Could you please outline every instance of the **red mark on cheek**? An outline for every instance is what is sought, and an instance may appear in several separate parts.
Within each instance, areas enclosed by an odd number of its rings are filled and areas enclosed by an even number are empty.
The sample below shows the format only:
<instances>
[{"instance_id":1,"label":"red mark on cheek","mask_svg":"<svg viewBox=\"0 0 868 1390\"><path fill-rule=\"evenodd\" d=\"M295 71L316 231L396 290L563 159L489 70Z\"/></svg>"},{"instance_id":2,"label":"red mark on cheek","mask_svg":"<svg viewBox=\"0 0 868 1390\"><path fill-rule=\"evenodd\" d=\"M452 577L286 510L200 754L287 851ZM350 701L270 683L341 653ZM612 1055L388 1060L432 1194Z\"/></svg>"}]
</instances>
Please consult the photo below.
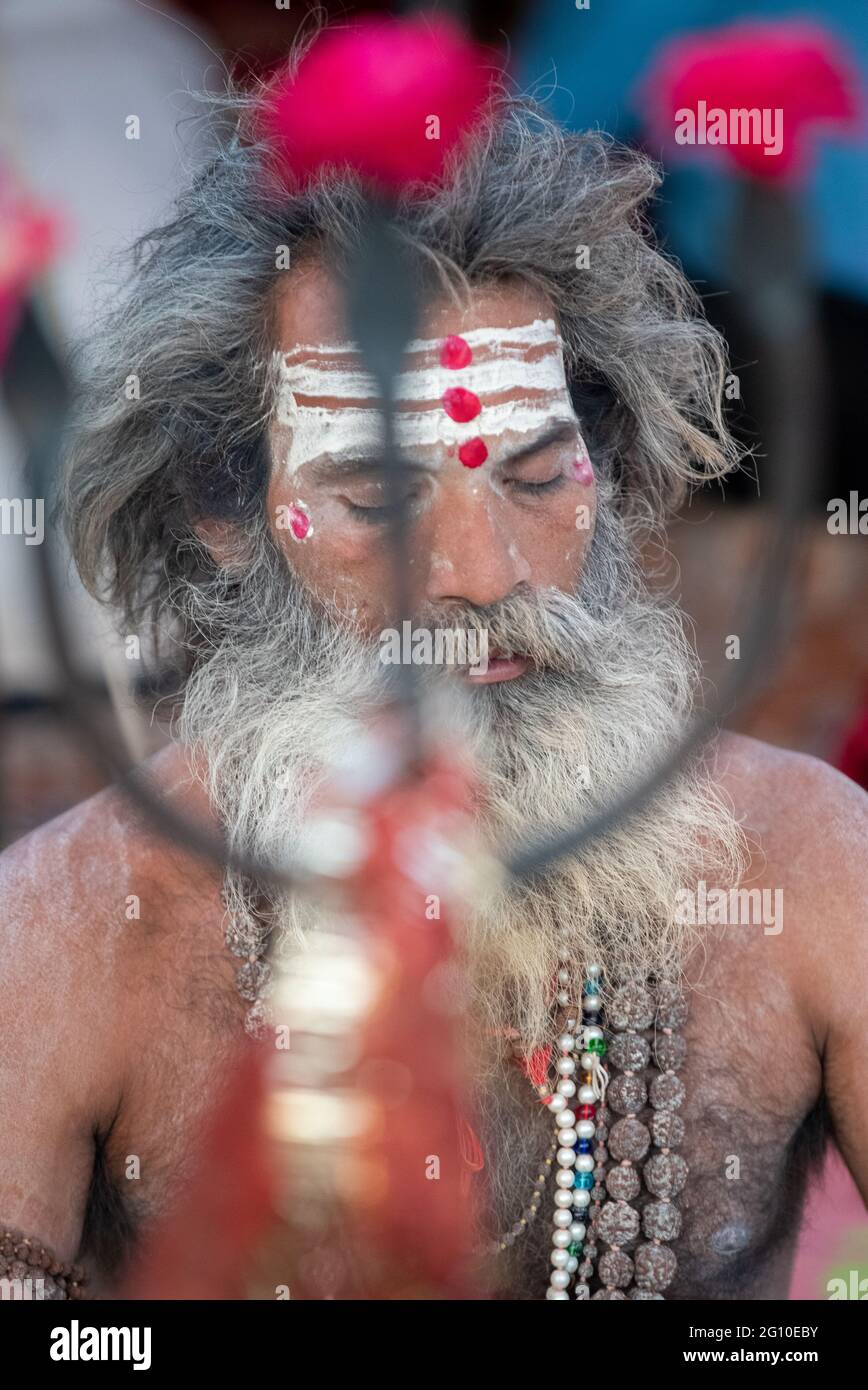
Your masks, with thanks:
<instances>
[{"instance_id":1,"label":"red mark on cheek","mask_svg":"<svg viewBox=\"0 0 868 1390\"><path fill-rule=\"evenodd\" d=\"M573 478L583 486L590 486L594 479L593 467L590 460L586 455L574 461L572 468Z\"/></svg>"},{"instance_id":2,"label":"red mark on cheek","mask_svg":"<svg viewBox=\"0 0 868 1390\"><path fill-rule=\"evenodd\" d=\"M481 404L477 395L473 392L461 387L448 388L443 394L442 402L448 416L453 420L460 423L466 423L475 418L480 412Z\"/></svg>"},{"instance_id":3,"label":"red mark on cheek","mask_svg":"<svg viewBox=\"0 0 868 1390\"><path fill-rule=\"evenodd\" d=\"M311 519L305 505L301 504L288 507L289 530L294 540L301 542L308 538L312 532Z\"/></svg>"},{"instance_id":4,"label":"red mark on cheek","mask_svg":"<svg viewBox=\"0 0 868 1390\"><path fill-rule=\"evenodd\" d=\"M450 335L444 340L440 354L440 362L443 367L450 369L459 369L467 366L471 363L473 354L469 344L461 337L457 335Z\"/></svg>"},{"instance_id":5,"label":"red mark on cheek","mask_svg":"<svg viewBox=\"0 0 868 1390\"><path fill-rule=\"evenodd\" d=\"M475 437L463 443L458 450L459 459L464 466L470 468L476 468L482 465L488 457L488 448L481 437Z\"/></svg>"}]
</instances>

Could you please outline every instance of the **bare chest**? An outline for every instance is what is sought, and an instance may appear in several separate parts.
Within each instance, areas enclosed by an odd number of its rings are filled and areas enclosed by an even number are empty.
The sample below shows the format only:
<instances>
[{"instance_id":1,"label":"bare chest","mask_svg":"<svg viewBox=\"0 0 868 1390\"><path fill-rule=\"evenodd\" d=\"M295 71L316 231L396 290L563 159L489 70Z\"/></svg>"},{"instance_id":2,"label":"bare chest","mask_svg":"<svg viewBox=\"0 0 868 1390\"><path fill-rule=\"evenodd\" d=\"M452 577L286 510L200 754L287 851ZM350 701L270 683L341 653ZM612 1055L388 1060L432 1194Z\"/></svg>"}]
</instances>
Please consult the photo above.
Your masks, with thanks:
<instances>
[{"instance_id":1,"label":"bare chest","mask_svg":"<svg viewBox=\"0 0 868 1390\"><path fill-rule=\"evenodd\" d=\"M762 1299L786 1297L808 1180L822 1158L829 1132L821 1095L819 1063L796 1011L782 988L752 989L734 967L727 975L729 987L721 991L717 971L691 997L691 1011L684 1033L689 1052L680 1074L687 1090L680 1112L685 1122L685 1138L679 1149L688 1166L687 1184L677 1198L682 1214L681 1234L673 1243L679 1270L666 1296L675 1299ZM551 1119L517 1072L505 1078L499 1099L482 1110L492 1203L491 1234L505 1236L525 1213L552 1137ZM551 1176L537 1215L509 1249L492 1263L498 1297L543 1298L549 1275L554 1186ZM652 1198L643 1185L633 1204L639 1209Z\"/></svg>"},{"instance_id":2,"label":"bare chest","mask_svg":"<svg viewBox=\"0 0 868 1390\"><path fill-rule=\"evenodd\" d=\"M724 954L714 962L692 994L686 1028L687 1059L680 1073L687 1092L681 1109L686 1131L681 1151L690 1171L679 1200L684 1224L674 1247L679 1269L668 1298L785 1298L808 1178L822 1155L827 1136L817 1058L785 986L746 967L743 958ZM188 1178L198 1138L248 1007L235 989L235 961L220 948L159 990L160 1014L150 1048L144 1049L127 1111L108 1140L104 1192L96 1225L95 1258L109 1269L121 1245L129 1251L167 1210ZM527 1208L552 1138L551 1121L516 1068L508 1068L502 1086L488 1088L477 1121L484 1152L491 1235L508 1233ZM548 1280L553 1186L547 1188L537 1220L489 1270L496 1297L541 1298Z\"/></svg>"},{"instance_id":3,"label":"bare chest","mask_svg":"<svg viewBox=\"0 0 868 1390\"><path fill-rule=\"evenodd\" d=\"M683 1071L687 1092L682 1112L687 1127L682 1151L690 1169L680 1204L683 1216L682 1234L676 1246L679 1267L671 1298L786 1298L794 1253L801 1225L807 1184L824 1153L829 1131L824 1101L817 1093L813 1067L794 1072L789 1068L785 1029L774 1050L768 1037L752 1042L737 1033L721 1047L716 1034L701 1035L701 1024L692 1029L694 1060ZM799 1055L795 1037L789 1058Z\"/></svg>"}]
</instances>

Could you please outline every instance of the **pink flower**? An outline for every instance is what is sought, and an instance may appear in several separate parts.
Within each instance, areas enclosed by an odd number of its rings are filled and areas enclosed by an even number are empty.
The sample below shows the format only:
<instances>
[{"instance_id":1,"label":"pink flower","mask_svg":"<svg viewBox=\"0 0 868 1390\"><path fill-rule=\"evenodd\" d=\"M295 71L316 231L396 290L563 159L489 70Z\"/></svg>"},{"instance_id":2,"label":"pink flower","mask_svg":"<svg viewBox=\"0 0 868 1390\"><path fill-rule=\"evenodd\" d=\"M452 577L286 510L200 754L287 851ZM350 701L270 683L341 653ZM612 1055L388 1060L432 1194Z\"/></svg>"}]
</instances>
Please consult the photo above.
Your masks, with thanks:
<instances>
[{"instance_id":1,"label":"pink flower","mask_svg":"<svg viewBox=\"0 0 868 1390\"><path fill-rule=\"evenodd\" d=\"M33 201L13 180L6 170L0 169L0 365L4 359L16 327L20 311L31 282L53 258L59 241L58 225L56 219Z\"/></svg>"},{"instance_id":2,"label":"pink flower","mask_svg":"<svg viewBox=\"0 0 868 1390\"><path fill-rule=\"evenodd\" d=\"M446 154L472 124L489 95L492 61L483 49L466 39L455 23L437 14L404 19L370 18L355 22L351 27L327 29L302 60L295 79L280 79L272 90L265 121L265 136L272 140L280 156L283 173L303 181L327 164L348 165L373 183L395 192L416 181L430 182L440 174Z\"/></svg>"},{"instance_id":3,"label":"pink flower","mask_svg":"<svg viewBox=\"0 0 868 1390\"><path fill-rule=\"evenodd\" d=\"M745 22L676 39L661 47L638 95L650 132L664 145L702 146L701 153L722 155L743 172L762 179L786 179L804 173L810 163L808 140L822 125L853 125L857 112L857 79L838 40L819 25L806 22ZM757 111L757 117L736 114Z\"/></svg>"}]
</instances>

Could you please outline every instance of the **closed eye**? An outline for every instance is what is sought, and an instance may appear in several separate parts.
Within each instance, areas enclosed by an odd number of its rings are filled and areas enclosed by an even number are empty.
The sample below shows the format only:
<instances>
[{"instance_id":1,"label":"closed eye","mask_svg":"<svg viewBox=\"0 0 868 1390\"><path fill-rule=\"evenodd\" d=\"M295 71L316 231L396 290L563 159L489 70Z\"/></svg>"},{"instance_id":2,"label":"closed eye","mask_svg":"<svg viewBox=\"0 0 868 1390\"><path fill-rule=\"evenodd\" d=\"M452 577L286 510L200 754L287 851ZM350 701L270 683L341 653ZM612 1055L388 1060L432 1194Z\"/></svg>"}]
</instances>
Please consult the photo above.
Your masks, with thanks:
<instances>
[{"instance_id":1,"label":"closed eye","mask_svg":"<svg viewBox=\"0 0 868 1390\"><path fill-rule=\"evenodd\" d=\"M515 479L505 479L504 481L507 486L525 495L537 495L558 489L566 480L563 473L559 473L550 479L540 482L528 482Z\"/></svg>"},{"instance_id":2,"label":"closed eye","mask_svg":"<svg viewBox=\"0 0 868 1390\"><path fill-rule=\"evenodd\" d=\"M397 509L389 505L379 506L363 507L345 500L345 504L350 515L371 524L375 524L385 522L395 515Z\"/></svg>"},{"instance_id":3,"label":"closed eye","mask_svg":"<svg viewBox=\"0 0 868 1390\"><path fill-rule=\"evenodd\" d=\"M403 509L399 506L391 504L367 506L363 506L352 502L347 498L342 499L350 515L368 524L383 524L390 521L402 510L409 516L412 510L416 496L405 496Z\"/></svg>"}]
</instances>

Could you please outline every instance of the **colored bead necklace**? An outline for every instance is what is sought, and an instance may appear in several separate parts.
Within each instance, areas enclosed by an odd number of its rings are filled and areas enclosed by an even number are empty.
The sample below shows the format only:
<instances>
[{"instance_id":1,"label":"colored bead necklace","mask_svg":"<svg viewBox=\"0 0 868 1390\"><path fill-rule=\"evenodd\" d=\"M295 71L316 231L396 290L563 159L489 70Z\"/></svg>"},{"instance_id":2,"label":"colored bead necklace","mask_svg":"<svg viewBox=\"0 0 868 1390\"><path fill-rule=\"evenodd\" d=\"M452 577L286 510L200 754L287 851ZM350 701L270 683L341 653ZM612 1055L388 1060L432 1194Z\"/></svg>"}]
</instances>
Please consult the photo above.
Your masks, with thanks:
<instances>
[{"instance_id":1,"label":"colored bead necklace","mask_svg":"<svg viewBox=\"0 0 868 1390\"><path fill-rule=\"evenodd\" d=\"M581 995L581 1023L569 989L573 972L562 962L558 974L558 1040L553 1085L548 1084L552 1048L518 1058L541 1100L554 1115L556 1178L547 1300L564 1301L572 1295L578 1300L660 1300L677 1273L677 1259L669 1243L679 1235L682 1217L675 1199L685 1185L689 1167L677 1150L686 1129L678 1112L685 1098L685 1087L677 1072L686 1058L686 1043L677 1031L686 1022L687 1006L680 988L671 982L628 982L612 990L605 1018L611 1042L605 1040L600 968L589 966ZM648 1085L644 1076L649 1066L655 1072ZM595 1265L598 1288L591 1294Z\"/></svg>"}]
</instances>

